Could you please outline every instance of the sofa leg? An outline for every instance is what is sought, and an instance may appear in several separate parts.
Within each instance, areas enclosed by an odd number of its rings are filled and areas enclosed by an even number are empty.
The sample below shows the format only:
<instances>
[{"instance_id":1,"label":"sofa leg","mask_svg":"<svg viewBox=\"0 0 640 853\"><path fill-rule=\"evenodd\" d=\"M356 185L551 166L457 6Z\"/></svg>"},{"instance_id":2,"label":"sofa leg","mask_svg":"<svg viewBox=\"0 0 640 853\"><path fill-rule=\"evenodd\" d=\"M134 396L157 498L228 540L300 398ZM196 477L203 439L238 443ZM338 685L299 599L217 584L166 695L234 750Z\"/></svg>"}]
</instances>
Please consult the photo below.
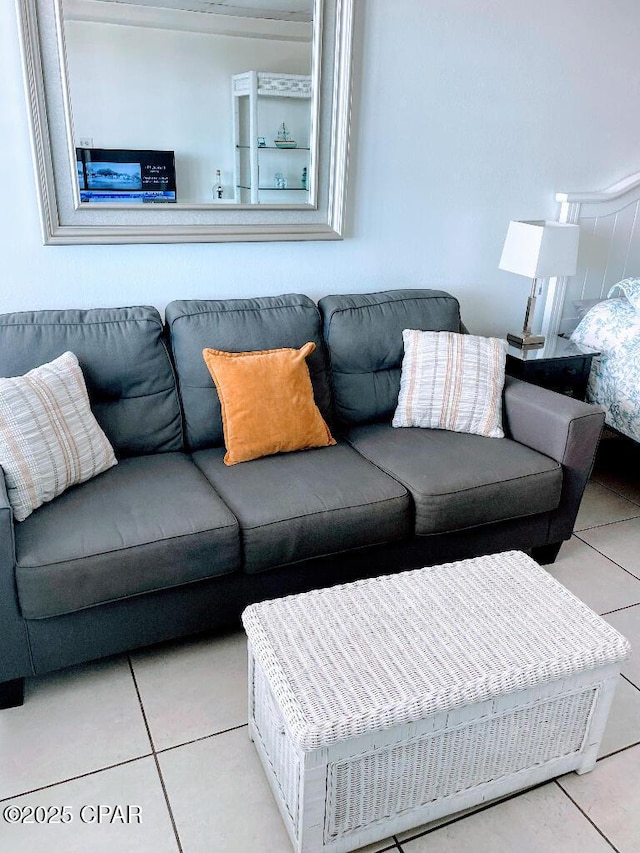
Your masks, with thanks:
<instances>
[{"instance_id":1,"label":"sofa leg","mask_svg":"<svg viewBox=\"0 0 640 853\"><path fill-rule=\"evenodd\" d=\"M0 709L6 709L21 706L24 701L24 677L0 683Z\"/></svg>"},{"instance_id":2,"label":"sofa leg","mask_svg":"<svg viewBox=\"0 0 640 853\"><path fill-rule=\"evenodd\" d=\"M541 565L549 565L554 563L562 545L562 541L557 543L552 543L542 546L534 547L532 550L532 558Z\"/></svg>"}]
</instances>

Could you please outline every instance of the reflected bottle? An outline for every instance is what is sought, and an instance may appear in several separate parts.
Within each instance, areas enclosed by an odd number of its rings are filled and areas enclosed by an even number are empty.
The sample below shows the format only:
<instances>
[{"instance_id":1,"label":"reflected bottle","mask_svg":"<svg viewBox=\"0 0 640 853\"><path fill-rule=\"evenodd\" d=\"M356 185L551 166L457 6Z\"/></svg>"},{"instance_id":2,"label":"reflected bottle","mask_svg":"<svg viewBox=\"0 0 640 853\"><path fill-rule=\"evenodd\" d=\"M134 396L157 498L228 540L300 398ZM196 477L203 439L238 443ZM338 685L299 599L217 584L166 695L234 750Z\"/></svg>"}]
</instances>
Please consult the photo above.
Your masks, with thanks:
<instances>
[{"instance_id":1,"label":"reflected bottle","mask_svg":"<svg viewBox=\"0 0 640 853\"><path fill-rule=\"evenodd\" d=\"M218 200L223 198L223 188L221 178L221 169L216 170L216 175L214 189L213 194L214 200Z\"/></svg>"}]
</instances>

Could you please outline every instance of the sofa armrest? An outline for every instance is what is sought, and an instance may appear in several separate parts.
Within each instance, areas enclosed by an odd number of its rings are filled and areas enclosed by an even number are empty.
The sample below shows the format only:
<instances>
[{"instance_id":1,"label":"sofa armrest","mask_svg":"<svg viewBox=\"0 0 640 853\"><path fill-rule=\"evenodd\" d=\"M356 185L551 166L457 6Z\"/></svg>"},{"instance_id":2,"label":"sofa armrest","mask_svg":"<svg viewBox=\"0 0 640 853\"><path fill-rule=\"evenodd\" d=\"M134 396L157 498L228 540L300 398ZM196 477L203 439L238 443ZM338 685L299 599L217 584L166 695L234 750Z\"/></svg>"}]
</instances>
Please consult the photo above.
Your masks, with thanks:
<instances>
[{"instance_id":1,"label":"sofa armrest","mask_svg":"<svg viewBox=\"0 0 640 853\"><path fill-rule=\"evenodd\" d=\"M33 670L25 622L20 613L15 578L15 554L13 513L8 500L6 485L2 469L0 469L0 636L2 640L0 647L0 683L32 674Z\"/></svg>"},{"instance_id":2,"label":"sofa armrest","mask_svg":"<svg viewBox=\"0 0 640 853\"><path fill-rule=\"evenodd\" d=\"M584 490L592 470L604 422L604 411L601 407L580 401L511 377L506 378L504 394L504 411L506 431L511 438L556 460L563 466L563 484L560 503L550 522L549 543L558 543L571 536Z\"/></svg>"}]
</instances>

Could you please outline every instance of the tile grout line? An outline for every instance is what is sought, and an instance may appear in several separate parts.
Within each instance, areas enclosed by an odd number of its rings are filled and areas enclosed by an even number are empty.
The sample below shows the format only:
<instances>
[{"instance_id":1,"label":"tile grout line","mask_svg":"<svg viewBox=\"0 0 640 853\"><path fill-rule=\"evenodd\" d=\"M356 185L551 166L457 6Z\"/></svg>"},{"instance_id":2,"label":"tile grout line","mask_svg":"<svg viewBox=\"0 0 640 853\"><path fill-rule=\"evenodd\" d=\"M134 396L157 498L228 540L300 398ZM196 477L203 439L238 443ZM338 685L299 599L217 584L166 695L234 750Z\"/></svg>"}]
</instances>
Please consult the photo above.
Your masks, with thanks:
<instances>
[{"instance_id":1,"label":"tile grout line","mask_svg":"<svg viewBox=\"0 0 640 853\"><path fill-rule=\"evenodd\" d=\"M554 779L554 783L592 826L612 849L618 853L622 853L590 817L561 785L558 779Z\"/></svg>"},{"instance_id":2,"label":"tile grout line","mask_svg":"<svg viewBox=\"0 0 640 853\"><path fill-rule=\"evenodd\" d=\"M166 805L174 833L178 849L178 853L184 853L175 819L168 795L151 732L146 713L143 704L139 688L132 663L131 656L127 655L130 670L144 723L152 750L152 754L165 800Z\"/></svg>"},{"instance_id":3,"label":"tile grout line","mask_svg":"<svg viewBox=\"0 0 640 853\"><path fill-rule=\"evenodd\" d=\"M578 528L574 528L574 533L587 532L593 530L597 530L603 527L609 526L609 525L622 523L640 518L640 505L638 508L638 513L627 517L613 520L600 522L595 524L591 524L587 526Z\"/></svg>"},{"instance_id":4,"label":"tile grout line","mask_svg":"<svg viewBox=\"0 0 640 853\"><path fill-rule=\"evenodd\" d=\"M146 753L123 761L108 765L83 773L44 785L33 789L10 795L6 797L0 798L0 803L6 802L13 799L29 795L50 789L71 782L90 777L99 773L139 761L145 758L153 757L153 753Z\"/></svg>"},{"instance_id":5,"label":"tile grout line","mask_svg":"<svg viewBox=\"0 0 640 853\"><path fill-rule=\"evenodd\" d=\"M130 654L126 654L126 658L132 678L145 728L151 749L151 754L156 755L156 750L147 717L144 708L139 688L133 667L133 665Z\"/></svg>"},{"instance_id":6,"label":"tile grout line","mask_svg":"<svg viewBox=\"0 0 640 853\"><path fill-rule=\"evenodd\" d=\"M639 601L631 604L622 606L599 614L602 617L626 611L626 610L631 609L640 605L640 599Z\"/></svg>"},{"instance_id":7,"label":"tile grout line","mask_svg":"<svg viewBox=\"0 0 640 853\"><path fill-rule=\"evenodd\" d=\"M216 737L220 735L239 730L248 727L248 723L243 723L236 726L233 726L223 730L206 735L201 736L193 739L156 750L155 754L161 754L206 740Z\"/></svg>"},{"instance_id":8,"label":"tile grout line","mask_svg":"<svg viewBox=\"0 0 640 853\"><path fill-rule=\"evenodd\" d=\"M640 517L640 505L638 508L638 512L625 518L613 518L608 521L600 521L595 524L590 524L585 527L573 527L573 533L586 533L590 530L600 530L601 527L609 527L615 524L625 524L629 521L637 521Z\"/></svg>"},{"instance_id":9,"label":"tile grout line","mask_svg":"<svg viewBox=\"0 0 640 853\"><path fill-rule=\"evenodd\" d=\"M594 478L593 473L590 479L591 480L609 491L613 494L617 496L622 498L632 504L640 507L640 503L637 501L623 494L608 484L604 483L597 479L597 473Z\"/></svg>"},{"instance_id":10,"label":"tile grout line","mask_svg":"<svg viewBox=\"0 0 640 853\"><path fill-rule=\"evenodd\" d=\"M552 781L547 779L535 785L520 789L475 807L472 806L470 811L466 811L462 814L445 816L438 825L424 830L413 836L404 839L402 843L407 843L426 836L435 832L440 829L450 826L506 802L516 798L527 792L536 790ZM400 845L400 842L396 840L396 844ZM393 836L395 840L397 836Z\"/></svg>"},{"instance_id":11,"label":"tile grout line","mask_svg":"<svg viewBox=\"0 0 640 853\"><path fill-rule=\"evenodd\" d=\"M622 673L619 675L628 683L637 690L639 690L640 692L640 686L635 684L630 678Z\"/></svg>"},{"instance_id":12,"label":"tile grout line","mask_svg":"<svg viewBox=\"0 0 640 853\"><path fill-rule=\"evenodd\" d=\"M625 521L640 517L640 503L637 502L623 495L608 485L597 480L592 475L588 482L592 482L605 489L617 497L621 498L638 509L636 513L628 518L620 519L613 521L599 523L580 529L584 531L594 529L605 526L609 524ZM574 529L573 533L579 532Z\"/></svg>"},{"instance_id":13,"label":"tile grout line","mask_svg":"<svg viewBox=\"0 0 640 853\"><path fill-rule=\"evenodd\" d=\"M640 746L640 741L621 747L611 752L597 758L597 763L608 759L618 755L626 751Z\"/></svg>"},{"instance_id":14,"label":"tile grout line","mask_svg":"<svg viewBox=\"0 0 640 853\"><path fill-rule=\"evenodd\" d=\"M611 557L604 553L580 536L579 533L574 531L572 535L576 536L579 541L591 548L597 553L625 572L631 577L640 582L640 579L630 571ZM610 522L609 525L617 524L622 522ZM599 527L604 527L608 525L602 525Z\"/></svg>"},{"instance_id":15,"label":"tile grout line","mask_svg":"<svg viewBox=\"0 0 640 853\"><path fill-rule=\"evenodd\" d=\"M634 504L639 505L637 501L631 498L626 497L615 488L608 483L602 482L596 478L599 476L604 476L597 471L591 475L590 479L605 488L617 495L623 497L630 502ZM603 475L606 476L606 471Z\"/></svg>"}]
</instances>

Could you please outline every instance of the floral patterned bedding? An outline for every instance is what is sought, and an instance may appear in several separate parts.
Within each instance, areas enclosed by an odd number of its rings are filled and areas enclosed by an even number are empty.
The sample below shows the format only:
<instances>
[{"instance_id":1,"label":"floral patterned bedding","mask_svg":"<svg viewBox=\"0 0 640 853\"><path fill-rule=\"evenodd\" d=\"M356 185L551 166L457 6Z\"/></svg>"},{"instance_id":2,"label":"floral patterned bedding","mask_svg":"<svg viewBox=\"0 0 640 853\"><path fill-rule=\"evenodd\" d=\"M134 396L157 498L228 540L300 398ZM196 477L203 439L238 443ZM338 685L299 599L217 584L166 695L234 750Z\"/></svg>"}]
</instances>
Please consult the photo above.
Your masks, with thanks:
<instances>
[{"instance_id":1,"label":"floral patterned bedding","mask_svg":"<svg viewBox=\"0 0 640 853\"><path fill-rule=\"evenodd\" d=\"M593 360L587 388L587 400L602 405L606 413L606 424L635 440L640 442L640 279L626 279L611 287L607 300L600 302L590 309L571 335L571 341L601 351L602 355Z\"/></svg>"}]
</instances>

